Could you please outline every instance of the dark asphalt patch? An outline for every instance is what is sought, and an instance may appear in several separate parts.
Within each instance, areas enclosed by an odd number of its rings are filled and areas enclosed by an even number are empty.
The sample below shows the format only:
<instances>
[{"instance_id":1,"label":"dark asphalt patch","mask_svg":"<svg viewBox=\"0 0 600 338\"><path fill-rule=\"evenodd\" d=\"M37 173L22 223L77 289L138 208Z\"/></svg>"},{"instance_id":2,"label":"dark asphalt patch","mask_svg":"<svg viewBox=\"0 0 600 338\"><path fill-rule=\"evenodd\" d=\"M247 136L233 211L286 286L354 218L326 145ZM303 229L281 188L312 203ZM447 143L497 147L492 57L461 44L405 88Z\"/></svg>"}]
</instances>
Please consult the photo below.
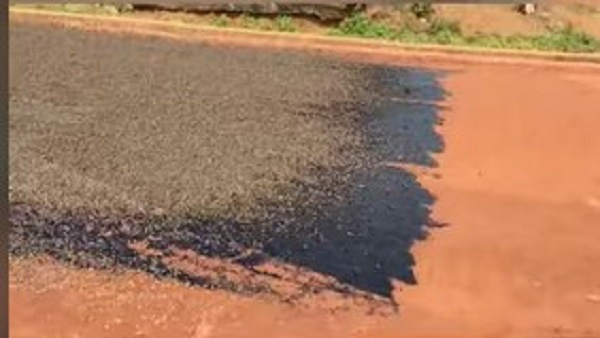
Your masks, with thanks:
<instances>
[{"instance_id":1,"label":"dark asphalt patch","mask_svg":"<svg viewBox=\"0 0 600 338\"><path fill-rule=\"evenodd\" d=\"M416 284L410 249L415 240L425 239L433 197L417 182L414 174L385 166L386 161L434 166L433 153L443 151L443 142L433 128L439 123L439 102L445 95L438 81L439 74L425 70L344 63L323 57L235 48L219 49L164 42L128 39L125 52L114 49L113 63L92 59L94 42L103 47L100 57L108 57L106 46L118 47L122 38L67 31L49 32L30 27L19 27L11 37L11 56L18 57L44 36L64 43L60 52L44 51L50 61L35 56L11 66L11 104L20 110L10 126L19 132L11 135L11 142L19 142L20 134L32 138L10 154L16 158L33 153L95 179L98 187L107 182L141 185L148 184L137 161L154 164L169 177L171 166L162 166L159 158L149 162L144 153L131 154L110 143L119 129L115 112L125 115L133 140L120 146L135 147L135 132L162 141L169 127L180 128L165 138L185 151L187 125L193 124L197 133L209 133L213 139L190 139L206 155L189 161L200 168L195 174L210 178L186 193L193 195L209 191L226 206L217 212L185 213L186 208L173 208L161 215L129 210L124 203L107 212L111 199L118 203L115 190L96 190L104 195L97 207L85 203L87 196L72 180L46 186L41 185L50 175L16 163L12 169L31 170L23 176L40 183L29 190L40 193L11 196L11 254L17 256L46 254L81 267L138 269L159 277L173 277L189 284L252 292L266 292L269 286L239 285L189 274L163 263L160 257L171 255L174 249L187 249L208 257L234 259L249 250L262 253L258 259L239 259L238 264L251 267L273 258L337 278L339 285L330 286L341 293L353 289L390 297L392 278ZM154 83L151 76L143 79L163 89L153 93L143 92L144 85L132 85L118 73L134 67L163 67L156 77L170 82ZM217 154L224 149L241 161L256 161L234 189L227 186L228 167L237 163ZM246 129L240 125L236 143L211 132L236 121L252 121L256 116L265 126ZM236 151L246 142L259 152L277 146L273 160L256 160L256 155ZM145 112L129 114L119 104L131 110L140 102L157 115L154 125L139 121ZM150 174L159 191L177 187L186 188L186 179L170 181ZM157 257L138 253L129 246L142 241L161 254ZM203 108L217 104L224 108L225 119L211 120L211 109ZM101 115L81 124L78 119L89 119L79 102L94 102L89 113ZM211 79L195 68L236 70L218 73L219 77ZM142 102L166 100L158 105L170 113L165 117ZM235 193L248 194L240 203L250 203L254 212L244 213L248 206L236 204ZM71 67L87 73L72 79L61 72ZM195 71L204 80L194 84L182 79ZM132 58L132 54L158 60L156 65ZM256 177L269 181L254 194ZM210 103L214 96L227 94L229 100ZM47 202L60 200L75 201L73 206ZM111 172L128 177L125 181L107 176ZM62 41L61 34L76 36L72 42ZM15 179L10 187L18 190L21 180ZM93 148L94 143L109 143L105 148ZM206 201L200 198L192 204L201 207ZM86 82L88 89L81 88L76 79ZM220 178L213 187L210 175ZM260 135L265 143L252 143ZM58 194L43 189L59 188ZM311 126L297 129L299 122ZM67 114L52 113L52 107ZM90 149L80 149L88 140ZM231 178L245 174L233 171ZM145 131L156 127L159 134ZM160 148L152 139L148 144Z\"/></svg>"}]
</instances>

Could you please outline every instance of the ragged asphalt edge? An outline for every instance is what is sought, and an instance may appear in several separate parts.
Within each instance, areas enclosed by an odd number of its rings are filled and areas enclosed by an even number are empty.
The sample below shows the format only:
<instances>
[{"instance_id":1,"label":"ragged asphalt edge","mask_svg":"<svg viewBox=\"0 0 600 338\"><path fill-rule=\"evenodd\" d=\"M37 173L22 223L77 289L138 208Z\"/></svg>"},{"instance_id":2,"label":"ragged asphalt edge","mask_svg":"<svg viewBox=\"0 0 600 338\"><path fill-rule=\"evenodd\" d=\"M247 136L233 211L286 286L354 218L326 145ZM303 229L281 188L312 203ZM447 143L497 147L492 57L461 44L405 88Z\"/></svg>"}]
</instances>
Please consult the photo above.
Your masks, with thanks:
<instances>
[{"instance_id":1,"label":"ragged asphalt edge","mask_svg":"<svg viewBox=\"0 0 600 338\"><path fill-rule=\"evenodd\" d=\"M251 46L258 46L293 49L365 54L394 57L416 57L434 61L457 61L463 63L479 63L538 64L567 66L582 66L600 69L600 53L568 53L491 49L457 46L448 46L417 44L411 44L389 41L349 37L342 37L300 33L261 31L239 28L225 28L171 21L139 18L49 11L45 10L10 7L10 20L17 16L59 21L65 24L80 24L74 28L92 29L109 32L132 33L158 37Z\"/></svg>"}]
</instances>

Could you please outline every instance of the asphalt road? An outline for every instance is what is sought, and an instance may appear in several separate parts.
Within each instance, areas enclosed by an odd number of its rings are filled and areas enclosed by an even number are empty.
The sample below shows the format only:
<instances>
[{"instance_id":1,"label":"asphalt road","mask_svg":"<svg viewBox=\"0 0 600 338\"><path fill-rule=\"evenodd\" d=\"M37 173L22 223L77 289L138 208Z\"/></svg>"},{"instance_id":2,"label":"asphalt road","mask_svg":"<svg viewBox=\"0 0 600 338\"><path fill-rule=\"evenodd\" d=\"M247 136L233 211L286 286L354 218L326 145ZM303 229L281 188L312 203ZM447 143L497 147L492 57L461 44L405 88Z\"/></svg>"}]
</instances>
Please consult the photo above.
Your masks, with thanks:
<instances>
[{"instance_id":1,"label":"asphalt road","mask_svg":"<svg viewBox=\"0 0 600 338\"><path fill-rule=\"evenodd\" d=\"M11 239L10 292L11 334L17 337L136 337L246 337L269 336L304 337L598 337L599 271L600 200L599 73L594 65L511 60L498 61L474 56L468 64L440 56L434 61L418 53L392 57L373 50L368 61L419 65L415 68L377 66L306 54L208 46L140 36L88 33L31 23L34 16L11 16ZM208 72L202 65L234 67L244 82L224 70L218 80L195 81L187 76ZM440 164L433 170L412 169L418 176L382 165L386 161L435 165L431 153ZM130 80L120 62L144 66L146 85ZM245 94L214 105L215 83ZM193 95L204 96L197 102L178 96L184 86L176 79L187 79ZM250 177L228 165L231 155L258 176ZM436 231L425 231L422 227L430 216L448 226ZM77 26L105 30L115 22L81 21ZM157 87L174 90L165 98L146 88ZM119 45L128 56L106 52L104 47ZM261 151L279 156L270 161L254 159ZM215 168L207 165L209 157L194 158L194 154L214 154ZM214 192L208 204L201 194L213 184ZM400 312L371 310L394 310L385 299L398 300ZM231 178L237 177L234 191L246 198L231 198ZM446 75L423 69L432 65L450 71ZM284 70L295 81L270 78ZM240 138L232 147L222 131ZM311 151L297 151L298 136ZM186 175L190 172L209 179L196 181ZM434 129L442 109L445 124ZM211 145L190 130L210 136ZM338 57L347 49L330 46ZM195 167L171 174L189 162ZM173 202L164 194L187 197ZM212 116L227 108L226 118ZM254 120L269 127L251 127ZM303 66L289 74L290 65Z\"/></svg>"},{"instance_id":2,"label":"asphalt road","mask_svg":"<svg viewBox=\"0 0 600 338\"><path fill-rule=\"evenodd\" d=\"M238 285L179 270L160 260L177 249L188 249L205 256L238 259L240 265L249 266L275 259L335 278L335 290L359 290L389 298L391 276L415 284L411 246L416 240L425 239L433 197L407 171L382 165L387 161L434 166L431 154L442 150L442 141L433 129L438 122L436 102L444 98L436 73L425 70L351 63L316 55L191 44L163 39L109 35L27 23L10 24L10 113L12 255L45 254L84 267L139 269L157 276L172 276L188 283L253 292L269 288L263 285ZM131 243L143 243L160 252L161 257L143 255L129 247Z\"/></svg>"}]
</instances>

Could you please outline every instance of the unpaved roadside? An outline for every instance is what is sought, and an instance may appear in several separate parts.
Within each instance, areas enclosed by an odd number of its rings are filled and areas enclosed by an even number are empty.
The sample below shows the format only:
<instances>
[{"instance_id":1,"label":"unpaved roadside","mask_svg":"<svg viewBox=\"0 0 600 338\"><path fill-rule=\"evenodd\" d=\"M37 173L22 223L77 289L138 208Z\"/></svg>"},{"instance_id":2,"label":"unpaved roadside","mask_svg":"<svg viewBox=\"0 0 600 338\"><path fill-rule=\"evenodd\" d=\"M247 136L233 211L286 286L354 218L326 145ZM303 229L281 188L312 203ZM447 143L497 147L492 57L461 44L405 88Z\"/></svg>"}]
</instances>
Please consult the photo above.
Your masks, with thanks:
<instances>
[{"instance_id":1,"label":"unpaved roadside","mask_svg":"<svg viewBox=\"0 0 600 338\"><path fill-rule=\"evenodd\" d=\"M442 179L432 180L424 177L422 181L438 197L433 216L449 223L449 227L434 234L431 240L417 247L419 285L402 295L406 308L405 323L416 323L428 315L450 319L467 327L481 327L483 333L498 331L498 337L600 337L599 314L600 273L596 267L600 259L600 250L597 242L600 237L600 137L595 130L600 120L600 73L579 74L567 71L540 70L535 67L485 67L467 68L449 77L445 85L452 94L447 101L448 109L444 114L446 121L442 131L447 147L439 157ZM425 321L419 332L427 332L431 326Z\"/></svg>"},{"instance_id":2,"label":"unpaved roadside","mask_svg":"<svg viewBox=\"0 0 600 338\"><path fill-rule=\"evenodd\" d=\"M251 337L270 335L280 337L398 337L600 337L599 315L600 273L596 268L599 260L600 216L600 136L594 127L600 124L600 73L591 67L560 67L536 66L532 61L528 66L443 63L439 60L435 65L452 71L441 82L449 95L443 103L445 124L440 128L446 148L437 158L439 165L433 176L423 174L419 179L437 198L433 209L435 218L449 226L437 230L415 250L417 285L412 287L395 286L394 295L401 305L400 313L370 314L359 305L345 305L346 309L332 312L327 297L310 299L301 308L267 300L155 281L146 276L129 274L112 276L102 272L91 272L68 269L44 262L13 262L11 273L11 328L13 337L130 337L134 336ZM48 281L41 287L31 284L27 277L45 275ZM386 56L380 61L405 63ZM415 66L421 62L406 60Z\"/></svg>"},{"instance_id":3,"label":"unpaved roadside","mask_svg":"<svg viewBox=\"0 0 600 338\"><path fill-rule=\"evenodd\" d=\"M407 44L366 39L315 35L311 34L269 32L230 28L222 28L184 23L140 18L116 17L43 11L16 8L11 11L11 20L26 22L30 20L51 25L68 27L114 34L131 34L213 44L224 44L242 46L256 46L267 45L271 48L321 52L345 55L354 54L364 57L379 55L389 56L396 60L401 56L407 60L432 61L436 60L466 63L498 63L521 64L531 63L538 64L543 60L555 65L557 61L569 61L563 65L577 66L581 63L587 67L600 62L600 58L597 53L567 53L488 49L454 46Z\"/></svg>"}]
</instances>

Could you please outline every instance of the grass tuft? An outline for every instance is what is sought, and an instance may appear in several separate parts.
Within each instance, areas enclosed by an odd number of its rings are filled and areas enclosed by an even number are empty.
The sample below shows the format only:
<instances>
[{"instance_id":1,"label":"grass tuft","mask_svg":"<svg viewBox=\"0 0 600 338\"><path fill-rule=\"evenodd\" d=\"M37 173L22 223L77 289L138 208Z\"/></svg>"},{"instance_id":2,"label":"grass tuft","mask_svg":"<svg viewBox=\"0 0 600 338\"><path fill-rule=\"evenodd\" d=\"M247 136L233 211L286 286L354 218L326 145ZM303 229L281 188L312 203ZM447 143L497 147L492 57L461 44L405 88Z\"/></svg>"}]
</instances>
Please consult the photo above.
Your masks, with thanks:
<instances>
[{"instance_id":1,"label":"grass tuft","mask_svg":"<svg viewBox=\"0 0 600 338\"><path fill-rule=\"evenodd\" d=\"M231 25L231 19L227 16L222 14L218 16L216 16L209 22L213 25L219 27L227 27Z\"/></svg>"},{"instance_id":2,"label":"grass tuft","mask_svg":"<svg viewBox=\"0 0 600 338\"><path fill-rule=\"evenodd\" d=\"M341 35L358 36L372 38L383 38L392 39L395 37L396 33L394 29L383 23L377 22L369 18L363 13L356 13L351 16L340 24L338 31Z\"/></svg>"},{"instance_id":3,"label":"grass tuft","mask_svg":"<svg viewBox=\"0 0 600 338\"><path fill-rule=\"evenodd\" d=\"M294 32L297 30L296 26L293 21L292 17L291 17L287 15L279 15L275 20L276 27L278 31L283 32Z\"/></svg>"}]
</instances>

